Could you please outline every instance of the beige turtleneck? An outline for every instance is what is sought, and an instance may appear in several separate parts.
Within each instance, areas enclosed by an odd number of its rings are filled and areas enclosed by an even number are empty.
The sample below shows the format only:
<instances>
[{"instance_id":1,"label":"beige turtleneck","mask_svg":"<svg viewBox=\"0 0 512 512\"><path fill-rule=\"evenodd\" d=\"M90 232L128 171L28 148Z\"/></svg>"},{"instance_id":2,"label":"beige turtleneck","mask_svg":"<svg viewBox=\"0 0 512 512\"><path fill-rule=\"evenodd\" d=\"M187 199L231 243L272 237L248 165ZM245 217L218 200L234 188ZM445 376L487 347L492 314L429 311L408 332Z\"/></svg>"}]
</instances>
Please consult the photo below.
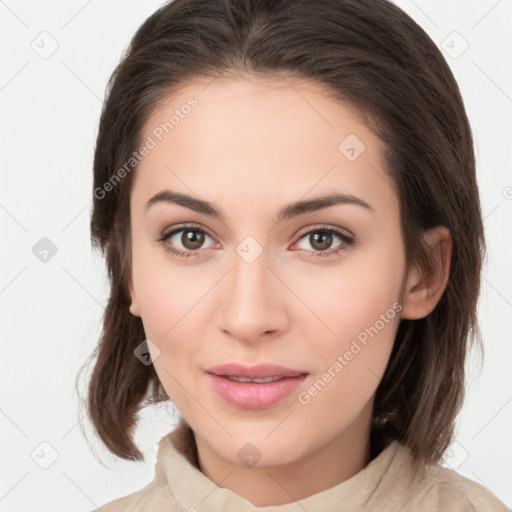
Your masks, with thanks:
<instances>
[{"instance_id":1,"label":"beige turtleneck","mask_svg":"<svg viewBox=\"0 0 512 512\"><path fill-rule=\"evenodd\" d=\"M482 485L460 475L453 470L436 465L426 465L424 474L412 480L412 455L406 446L395 440L362 470L347 480L333 487L303 499L282 505L257 507L231 490L219 487L201 472L197 466L193 436L188 425L181 423L174 430L163 437L159 443L154 479L143 489L104 505L93 512L286 512L355 512L359 511L392 512L480 512L510 512L510 510Z\"/></svg>"}]
</instances>

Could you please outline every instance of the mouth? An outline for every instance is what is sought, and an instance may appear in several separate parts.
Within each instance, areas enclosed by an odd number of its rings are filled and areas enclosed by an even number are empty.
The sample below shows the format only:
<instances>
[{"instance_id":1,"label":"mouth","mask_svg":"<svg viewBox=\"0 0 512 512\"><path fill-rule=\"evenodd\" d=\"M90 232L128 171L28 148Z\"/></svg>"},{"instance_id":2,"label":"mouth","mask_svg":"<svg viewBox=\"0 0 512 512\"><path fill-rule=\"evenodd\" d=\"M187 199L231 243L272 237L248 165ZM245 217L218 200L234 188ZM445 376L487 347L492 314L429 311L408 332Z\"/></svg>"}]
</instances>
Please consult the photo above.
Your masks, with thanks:
<instances>
[{"instance_id":1,"label":"mouth","mask_svg":"<svg viewBox=\"0 0 512 512\"><path fill-rule=\"evenodd\" d=\"M281 366L269 364L262 364L250 367L231 363L210 368L206 372L214 390L229 404L238 408L249 409L265 409L275 405L289 395L301 385L308 375L306 371L292 369Z\"/></svg>"},{"instance_id":2,"label":"mouth","mask_svg":"<svg viewBox=\"0 0 512 512\"><path fill-rule=\"evenodd\" d=\"M255 380L262 379L275 378L296 377L300 375L307 374L308 372L301 370L295 370L282 366L271 364L261 364L253 366L246 366L235 363L229 363L222 365L213 367L206 370L207 373L225 377L231 377Z\"/></svg>"},{"instance_id":3,"label":"mouth","mask_svg":"<svg viewBox=\"0 0 512 512\"><path fill-rule=\"evenodd\" d=\"M252 379L247 377L243 377L226 375L221 375L221 377L224 377L230 380L237 382L250 382L263 384L264 383L275 382L279 380L281 380L289 377L277 376L270 377L264 378L256 378Z\"/></svg>"}]
</instances>

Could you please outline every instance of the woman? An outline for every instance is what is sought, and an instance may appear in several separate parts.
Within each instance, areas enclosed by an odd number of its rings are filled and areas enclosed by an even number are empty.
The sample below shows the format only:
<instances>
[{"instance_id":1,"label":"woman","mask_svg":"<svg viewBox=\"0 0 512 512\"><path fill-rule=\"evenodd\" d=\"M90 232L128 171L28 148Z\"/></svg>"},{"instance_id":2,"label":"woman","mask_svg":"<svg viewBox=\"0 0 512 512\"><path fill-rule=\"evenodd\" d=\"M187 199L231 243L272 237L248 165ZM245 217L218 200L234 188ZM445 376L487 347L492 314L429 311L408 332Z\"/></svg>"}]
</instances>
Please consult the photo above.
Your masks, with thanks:
<instances>
[{"instance_id":1,"label":"woman","mask_svg":"<svg viewBox=\"0 0 512 512\"><path fill-rule=\"evenodd\" d=\"M505 506L481 485L439 465L454 436L454 423L464 397L464 357L473 342L481 343L476 314L484 241L471 132L458 87L438 48L413 20L387 0L176 0L161 7L139 29L111 79L101 119L94 160L92 241L105 255L112 287L88 395L89 411L97 432L110 451L127 460L143 458L132 439L138 411L145 402L170 400L181 415L180 424L160 441L154 480L147 487L100 508L104 511L139 510L308 510L505 510Z\"/></svg>"}]
</instances>

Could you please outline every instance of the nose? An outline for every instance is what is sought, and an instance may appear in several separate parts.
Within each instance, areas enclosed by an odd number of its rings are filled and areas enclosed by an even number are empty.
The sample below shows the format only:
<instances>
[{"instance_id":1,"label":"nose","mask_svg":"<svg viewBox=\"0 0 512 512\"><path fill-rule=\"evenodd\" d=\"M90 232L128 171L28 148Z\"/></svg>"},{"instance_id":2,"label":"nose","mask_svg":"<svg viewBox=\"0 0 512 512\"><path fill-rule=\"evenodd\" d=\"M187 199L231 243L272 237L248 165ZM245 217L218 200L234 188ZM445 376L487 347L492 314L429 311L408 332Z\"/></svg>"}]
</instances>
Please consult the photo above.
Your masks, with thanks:
<instances>
[{"instance_id":1,"label":"nose","mask_svg":"<svg viewBox=\"0 0 512 512\"><path fill-rule=\"evenodd\" d=\"M278 274L264 252L254 261L250 264L237 254L234 255L233 268L226 277L219 291L222 296L218 297L219 311L219 328L235 339L245 343L253 343L282 333L287 327L289 317L286 306L286 293L291 294L278 276Z\"/></svg>"}]
</instances>

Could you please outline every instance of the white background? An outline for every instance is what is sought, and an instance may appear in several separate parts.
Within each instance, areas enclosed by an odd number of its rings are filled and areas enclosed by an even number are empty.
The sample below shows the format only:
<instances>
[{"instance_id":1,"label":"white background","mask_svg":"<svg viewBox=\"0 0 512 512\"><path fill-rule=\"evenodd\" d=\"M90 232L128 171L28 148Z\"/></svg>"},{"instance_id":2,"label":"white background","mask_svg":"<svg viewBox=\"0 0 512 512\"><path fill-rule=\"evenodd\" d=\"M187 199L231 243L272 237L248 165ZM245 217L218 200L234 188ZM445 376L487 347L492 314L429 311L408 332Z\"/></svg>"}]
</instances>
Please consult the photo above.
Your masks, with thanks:
<instances>
[{"instance_id":1,"label":"white background","mask_svg":"<svg viewBox=\"0 0 512 512\"><path fill-rule=\"evenodd\" d=\"M0 165L1 173L0 206L1 245L0 292L2 356L0 360L0 511L87 511L145 486L153 477L157 441L176 424L171 410L164 408L145 410L135 440L146 455L146 462L127 462L109 455L94 436L75 393L73 380L97 341L108 288L102 260L90 250L89 238L93 150L106 82L136 29L160 5L161 1L78 0L54 2L0 0L1 65L0 70ZM466 402L458 421L458 436L446 463L461 474L484 485L510 507L512 503L512 383L510 367L512 344L508 320L512 315L511 239L512 201L511 143L512 127L512 67L510 62L512 9L511 0L450 1L401 0L396 3L413 17L441 48L459 83L474 134L478 163L478 176L489 251L478 312L485 342L485 364L482 373L470 372ZM58 252L44 264L31 251L42 237L50 238ZM59 48L45 60L31 48L44 37L48 49L54 39ZM47 469L39 467L52 461L53 449L57 458ZM89 445L78 420L83 419ZM464 39L470 47L455 59L464 47Z\"/></svg>"}]
</instances>

